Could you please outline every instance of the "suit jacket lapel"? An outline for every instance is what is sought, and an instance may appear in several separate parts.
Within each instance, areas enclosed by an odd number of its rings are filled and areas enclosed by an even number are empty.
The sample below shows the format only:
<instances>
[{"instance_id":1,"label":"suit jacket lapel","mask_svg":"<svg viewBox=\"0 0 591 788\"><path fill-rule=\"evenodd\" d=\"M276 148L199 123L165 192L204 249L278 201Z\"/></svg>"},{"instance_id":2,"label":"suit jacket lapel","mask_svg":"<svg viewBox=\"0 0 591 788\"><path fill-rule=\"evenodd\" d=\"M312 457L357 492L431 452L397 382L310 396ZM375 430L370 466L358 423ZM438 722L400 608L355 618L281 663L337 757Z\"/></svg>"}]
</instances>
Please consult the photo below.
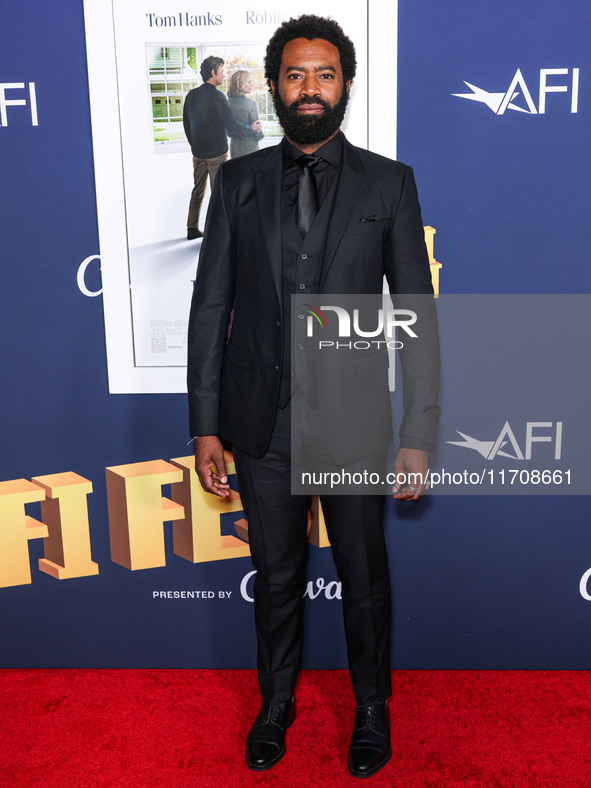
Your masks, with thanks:
<instances>
[{"instance_id":1,"label":"suit jacket lapel","mask_svg":"<svg viewBox=\"0 0 591 788\"><path fill-rule=\"evenodd\" d=\"M282 256L281 211L282 163L281 144L268 148L268 155L265 159L254 171L255 192L260 220L269 263L279 302L282 306Z\"/></svg>"},{"instance_id":2,"label":"suit jacket lapel","mask_svg":"<svg viewBox=\"0 0 591 788\"><path fill-rule=\"evenodd\" d=\"M333 262L334 256L356 206L368 176L354 147L344 137L343 142L343 160L338 182L332 214L329 223L323 259L319 289L321 290L328 271Z\"/></svg>"}]
</instances>

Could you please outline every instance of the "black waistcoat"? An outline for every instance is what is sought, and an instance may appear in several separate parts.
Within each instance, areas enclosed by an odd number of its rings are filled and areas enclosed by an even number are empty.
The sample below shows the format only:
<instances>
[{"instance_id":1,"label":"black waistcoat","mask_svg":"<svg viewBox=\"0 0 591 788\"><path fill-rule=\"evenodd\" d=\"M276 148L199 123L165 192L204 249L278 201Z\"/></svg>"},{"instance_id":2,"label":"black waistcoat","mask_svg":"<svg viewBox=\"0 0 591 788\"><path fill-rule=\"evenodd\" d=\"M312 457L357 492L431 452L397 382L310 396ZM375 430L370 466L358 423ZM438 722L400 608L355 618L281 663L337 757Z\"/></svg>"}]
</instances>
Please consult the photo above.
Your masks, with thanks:
<instances>
[{"instance_id":1,"label":"black waistcoat","mask_svg":"<svg viewBox=\"0 0 591 788\"><path fill-rule=\"evenodd\" d=\"M282 188L281 205L282 229L282 279L283 321L282 375L278 404L283 408L289 400L295 385L299 385L303 390L307 398L312 402L317 401L316 383L302 374L298 364L294 364L292 371L291 354L293 320L304 319L304 314L292 315L291 298L292 294L304 295L318 292L323 256L328 225L334 202L338 181L338 175L334 179L327 195L320 207L318 213L307 234L303 238L297 226L297 206L290 204L287 194Z\"/></svg>"}]
</instances>

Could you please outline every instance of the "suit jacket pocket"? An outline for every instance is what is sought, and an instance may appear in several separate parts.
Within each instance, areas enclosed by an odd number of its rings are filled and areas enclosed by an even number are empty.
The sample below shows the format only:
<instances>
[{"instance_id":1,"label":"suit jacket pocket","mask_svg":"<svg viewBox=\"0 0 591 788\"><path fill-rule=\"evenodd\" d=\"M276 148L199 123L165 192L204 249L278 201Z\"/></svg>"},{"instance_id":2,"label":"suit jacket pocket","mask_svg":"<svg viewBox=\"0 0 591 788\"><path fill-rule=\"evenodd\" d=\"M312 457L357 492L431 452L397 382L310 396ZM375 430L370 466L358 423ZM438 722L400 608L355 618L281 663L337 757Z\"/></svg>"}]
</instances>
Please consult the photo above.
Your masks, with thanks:
<instances>
[{"instance_id":1,"label":"suit jacket pocket","mask_svg":"<svg viewBox=\"0 0 591 788\"><path fill-rule=\"evenodd\" d=\"M347 225L346 234L349 235L358 235L372 233L381 232L384 227L385 221L384 219L375 219L377 220L362 222L358 220Z\"/></svg>"}]
</instances>

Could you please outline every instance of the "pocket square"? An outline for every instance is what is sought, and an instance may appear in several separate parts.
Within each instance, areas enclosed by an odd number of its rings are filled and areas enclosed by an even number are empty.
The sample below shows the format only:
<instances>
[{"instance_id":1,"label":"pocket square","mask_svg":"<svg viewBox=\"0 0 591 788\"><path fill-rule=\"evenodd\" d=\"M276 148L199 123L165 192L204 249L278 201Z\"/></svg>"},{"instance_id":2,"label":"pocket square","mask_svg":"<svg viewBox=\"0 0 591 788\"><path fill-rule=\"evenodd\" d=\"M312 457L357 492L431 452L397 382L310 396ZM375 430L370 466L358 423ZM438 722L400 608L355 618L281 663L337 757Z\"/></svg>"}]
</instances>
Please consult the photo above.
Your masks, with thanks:
<instances>
[{"instance_id":1,"label":"pocket square","mask_svg":"<svg viewBox=\"0 0 591 788\"><path fill-rule=\"evenodd\" d=\"M377 218L375 214L365 217L360 218L360 223L365 223L370 222L377 221Z\"/></svg>"}]
</instances>

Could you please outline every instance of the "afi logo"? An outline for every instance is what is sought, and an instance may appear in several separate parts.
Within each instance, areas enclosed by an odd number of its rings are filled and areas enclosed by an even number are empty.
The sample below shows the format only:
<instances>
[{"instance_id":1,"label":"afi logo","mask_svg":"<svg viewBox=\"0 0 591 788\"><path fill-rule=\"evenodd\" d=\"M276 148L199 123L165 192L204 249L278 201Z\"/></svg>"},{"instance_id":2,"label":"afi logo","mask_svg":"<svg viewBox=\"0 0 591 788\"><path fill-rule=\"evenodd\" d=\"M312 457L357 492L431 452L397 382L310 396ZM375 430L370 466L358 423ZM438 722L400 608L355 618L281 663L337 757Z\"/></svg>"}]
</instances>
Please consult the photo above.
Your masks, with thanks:
<instances>
[{"instance_id":1,"label":"afi logo","mask_svg":"<svg viewBox=\"0 0 591 788\"><path fill-rule=\"evenodd\" d=\"M532 456L532 447L534 443L554 443L554 460L561 460L562 436L562 421L552 422L526 422L525 444L523 452L519 445L508 420L504 425L496 440L482 441L467 435L457 430L463 441L446 441L447 443L476 451L486 459L493 460L497 455L516 460L530 460ZM544 433L539 432L544 429Z\"/></svg>"},{"instance_id":2,"label":"afi logo","mask_svg":"<svg viewBox=\"0 0 591 788\"><path fill-rule=\"evenodd\" d=\"M25 83L0 83L0 127L8 126L8 116L7 107L25 106L29 103L31 122L31 126L38 126L38 120L35 82L28 82L28 102L26 97L12 98L7 98L7 91L25 91Z\"/></svg>"},{"instance_id":3,"label":"afi logo","mask_svg":"<svg viewBox=\"0 0 591 788\"><path fill-rule=\"evenodd\" d=\"M538 99L538 104L537 108L519 67L505 92L488 92L466 81L463 82L471 89L472 93L458 94L450 94L454 96L486 104L496 115L503 115L507 109L530 114L546 114L546 96L550 93L570 93L570 114L578 113L579 74L580 68L573 68L571 73L568 68L548 68L539 70ZM555 84L553 79L548 84L548 79L558 76L565 76L564 84Z\"/></svg>"},{"instance_id":4,"label":"afi logo","mask_svg":"<svg viewBox=\"0 0 591 788\"><path fill-rule=\"evenodd\" d=\"M319 309L305 303L304 307L309 314L307 320L307 337L312 337L315 322L324 327L328 327L328 322L325 312L332 312L336 314L338 319L338 337L351 337L351 329L357 337L369 338L384 335L389 339L393 337L397 326L402 329L411 337L416 338L417 334L409 327L417 321L417 314L413 311L405 309L377 309L377 328L369 330L362 330L359 325L359 309L353 309L353 320L345 308L337 306L323 306Z\"/></svg>"}]
</instances>

